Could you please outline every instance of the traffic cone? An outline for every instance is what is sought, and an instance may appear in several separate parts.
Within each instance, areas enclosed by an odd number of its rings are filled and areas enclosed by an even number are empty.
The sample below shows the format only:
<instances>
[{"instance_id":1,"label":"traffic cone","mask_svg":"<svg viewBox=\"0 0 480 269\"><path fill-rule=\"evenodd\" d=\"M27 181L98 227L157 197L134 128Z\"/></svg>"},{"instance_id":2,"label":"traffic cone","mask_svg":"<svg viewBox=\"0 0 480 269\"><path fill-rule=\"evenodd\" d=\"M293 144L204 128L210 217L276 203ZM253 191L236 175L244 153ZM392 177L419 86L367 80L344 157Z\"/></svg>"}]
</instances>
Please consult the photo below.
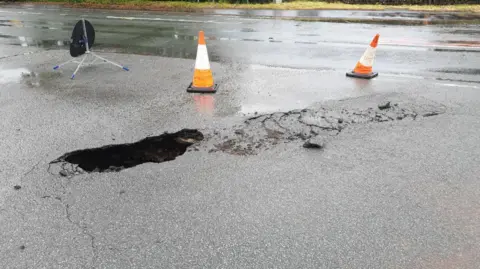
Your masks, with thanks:
<instances>
[{"instance_id":1,"label":"traffic cone","mask_svg":"<svg viewBox=\"0 0 480 269\"><path fill-rule=\"evenodd\" d=\"M203 31L199 31L198 45L195 66L193 81L187 89L187 92L206 93L215 93L217 89L217 85L214 82L212 73L210 67L209 59Z\"/></svg>"},{"instance_id":2,"label":"traffic cone","mask_svg":"<svg viewBox=\"0 0 480 269\"><path fill-rule=\"evenodd\" d=\"M372 68L375 56L376 48L378 43L379 35L378 33L374 38L370 44L370 47L367 48L363 55L357 63L353 71L345 74L349 77L351 77L369 79L376 77L379 74L376 72L372 72Z\"/></svg>"}]
</instances>

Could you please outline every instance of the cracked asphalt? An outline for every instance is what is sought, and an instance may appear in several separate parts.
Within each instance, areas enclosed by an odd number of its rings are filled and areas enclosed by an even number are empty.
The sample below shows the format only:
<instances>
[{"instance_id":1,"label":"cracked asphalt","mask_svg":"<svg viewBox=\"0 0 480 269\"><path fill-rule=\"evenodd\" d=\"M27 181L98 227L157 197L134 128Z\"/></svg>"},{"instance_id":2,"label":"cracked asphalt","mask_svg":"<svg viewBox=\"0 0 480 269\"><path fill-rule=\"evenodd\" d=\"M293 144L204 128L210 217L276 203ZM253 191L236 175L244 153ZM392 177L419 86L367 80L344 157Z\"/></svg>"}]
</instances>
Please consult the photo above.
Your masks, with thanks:
<instances>
[{"instance_id":1,"label":"cracked asphalt","mask_svg":"<svg viewBox=\"0 0 480 269\"><path fill-rule=\"evenodd\" d=\"M316 107L261 115L246 119L243 125L234 126L234 135L229 137L225 132L213 131L214 141L219 140L209 152L220 151L238 155L244 155L255 154L262 150L271 148L280 143L286 143L298 140L320 139L324 141L334 136L339 135L341 131L349 125L355 124L376 123L408 119L415 120L419 117L428 117L442 114L446 109L443 105L423 100L401 100L401 104L396 103L390 105L393 99L381 101L384 102L376 108L371 107L361 110L351 110L348 106L338 107L329 107L324 104Z\"/></svg>"},{"instance_id":2,"label":"cracked asphalt","mask_svg":"<svg viewBox=\"0 0 480 269\"><path fill-rule=\"evenodd\" d=\"M1 44L0 51L11 53L0 60L0 258L3 268L394 268L449 268L475 269L480 267L480 202L480 165L480 90L474 71L450 82L437 80L436 75L419 78L400 76L380 76L371 81L346 79L344 70L301 68L295 62L282 68L247 61L211 61L212 69L220 88L216 95L186 94L192 73L193 60L131 53L98 52L102 56L127 65L131 71L126 72L107 65L91 66L81 70L74 81L69 79L73 65L53 72L53 65L70 59L66 50L23 47ZM80 174L70 178L48 172L49 162L68 152L112 144L131 143L147 137L180 130L184 128L199 129L206 139L173 161L143 164L117 172ZM473 70L479 53L404 50L398 46L399 55L449 57L436 63L438 69L448 68L447 62L458 62L458 67ZM303 148L304 142L317 139L325 144L321 150ZM331 25L326 23L311 23L309 27ZM365 25L357 24L349 27L364 29Z\"/></svg>"}]
</instances>

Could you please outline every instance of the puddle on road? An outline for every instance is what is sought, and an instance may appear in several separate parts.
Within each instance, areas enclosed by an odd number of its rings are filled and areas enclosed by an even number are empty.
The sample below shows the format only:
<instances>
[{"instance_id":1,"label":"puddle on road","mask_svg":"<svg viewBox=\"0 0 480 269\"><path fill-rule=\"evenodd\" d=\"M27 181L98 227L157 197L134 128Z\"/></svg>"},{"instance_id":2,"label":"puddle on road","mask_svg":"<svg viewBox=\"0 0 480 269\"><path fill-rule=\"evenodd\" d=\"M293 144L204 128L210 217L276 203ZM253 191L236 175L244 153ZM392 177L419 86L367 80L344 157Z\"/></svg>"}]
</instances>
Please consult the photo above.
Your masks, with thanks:
<instances>
[{"instance_id":1,"label":"puddle on road","mask_svg":"<svg viewBox=\"0 0 480 269\"><path fill-rule=\"evenodd\" d=\"M200 12L207 14L220 15L224 15L259 18L292 19L300 21L344 22L375 23L401 25L415 25L473 23L480 21L480 16L476 14L466 13L430 13L410 11L366 11L336 10L250 10L246 9L242 10L228 9L214 9L210 10L205 10Z\"/></svg>"},{"instance_id":2,"label":"puddle on road","mask_svg":"<svg viewBox=\"0 0 480 269\"><path fill-rule=\"evenodd\" d=\"M480 16L475 14L461 13L432 13L418 12L410 11L412 12L404 11L399 11L395 12L387 11L372 11L365 14L366 17L373 18L379 17L386 18L418 19L423 20L466 20L470 19L472 20L476 20L480 19Z\"/></svg>"},{"instance_id":3,"label":"puddle on road","mask_svg":"<svg viewBox=\"0 0 480 269\"><path fill-rule=\"evenodd\" d=\"M243 16L248 17L305 17L321 19L319 18L346 19L362 19L366 21L378 18L411 19L420 20L471 20L480 19L480 18L477 14L463 13L430 13L411 11L378 11L348 10L266 10L232 9L213 9L209 10L200 11L206 14Z\"/></svg>"},{"instance_id":4,"label":"puddle on road","mask_svg":"<svg viewBox=\"0 0 480 269\"><path fill-rule=\"evenodd\" d=\"M194 35L182 34L175 32L168 32L150 33L146 35L141 34L129 35L122 37L123 32L113 29L107 35L115 35L115 38L104 38L100 41L97 39L93 49L98 51L119 53L145 55L151 55L176 58L191 59L195 58L197 46L194 41L198 38ZM35 36L29 36L6 34L0 34L0 44L4 44L24 47L26 48L31 47L40 48L48 50L56 49L68 51L70 43L69 34L63 34L61 39L47 38L39 35ZM209 52L211 61L220 61L220 57L216 55L214 49ZM216 39L211 37L206 40ZM105 32L98 32L101 34L105 34Z\"/></svg>"},{"instance_id":5,"label":"puddle on road","mask_svg":"<svg viewBox=\"0 0 480 269\"><path fill-rule=\"evenodd\" d=\"M99 20L93 22L97 34L103 37L95 44L94 48L109 52L149 55L178 58L193 59L196 53L196 32L192 32L190 26L180 23L174 23L169 21L153 23L151 22L123 20L116 19L109 21ZM75 21L64 22L60 21L51 22L44 19L38 19L34 21L0 20L0 28L19 28L14 31L7 29L0 36L0 44L19 45L23 47L35 47L47 49L56 49L67 50L70 43L69 39L71 30ZM210 30L206 40L231 41L237 41L254 43L263 42L270 44L288 43L292 44L317 45L322 43L331 44L339 42L320 40L321 34L311 33L300 33L296 36L285 39L267 35L263 38L256 27L243 27L233 29ZM415 13L403 13L399 12L387 13L370 12L370 16L376 13L375 17L414 17L419 15ZM459 46L480 47L479 41L449 41L441 40L438 44L448 44ZM327 16L318 11L294 11L303 16L325 16L334 20L343 19L331 12ZM216 53L215 49L210 49L209 53L212 61L222 61ZM368 16L369 12L358 15L356 11L349 21L355 21L357 17ZM267 11L250 11L243 12L263 13ZM309 17L300 17L299 20L310 20ZM251 44L245 44L245 46L256 46ZM286 11L278 11L281 13Z\"/></svg>"},{"instance_id":6,"label":"puddle on road","mask_svg":"<svg viewBox=\"0 0 480 269\"><path fill-rule=\"evenodd\" d=\"M0 83L7 83L18 82L22 79L24 74L29 74L32 72L31 71L25 68L19 68L15 69L12 69L0 70Z\"/></svg>"},{"instance_id":7,"label":"puddle on road","mask_svg":"<svg viewBox=\"0 0 480 269\"><path fill-rule=\"evenodd\" d=\"M480 24L480 19L472 20L419 20L411 19L413 20L382 18L374 18L370 19L358 18L326 18L304 17L296 17L292 18L282 18L288 20L300 21L305 22L320 22L343 23L353 23L370 24L391 25L408 26L431 25L454 25L475 24Z\"/></svg>"},{"instance_id":8,"label":"puddle on road","mask_svg":"<svg viewBox=\"0 0 480 269\"><path fill-rule=\"evenodd\" d=\"M38 19L33 23L28 21L16 20L0 20L0 26L6 27L23 28L43 29L46 30L63 30L68 31L72 29L72 27L68 24L60 22L53 22L48 20L42 19Z\"/></svg>"}]
</instances>

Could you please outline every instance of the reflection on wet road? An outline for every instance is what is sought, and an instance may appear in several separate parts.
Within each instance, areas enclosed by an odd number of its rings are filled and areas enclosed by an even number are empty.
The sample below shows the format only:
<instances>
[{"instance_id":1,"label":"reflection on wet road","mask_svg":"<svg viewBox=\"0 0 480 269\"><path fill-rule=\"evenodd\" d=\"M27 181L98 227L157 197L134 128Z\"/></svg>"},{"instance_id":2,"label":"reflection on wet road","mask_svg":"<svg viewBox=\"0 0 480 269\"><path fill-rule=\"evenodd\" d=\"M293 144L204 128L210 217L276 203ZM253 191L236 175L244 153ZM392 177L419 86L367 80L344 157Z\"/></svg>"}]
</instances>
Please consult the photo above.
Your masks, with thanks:
<instances>
[{"instance_id":1,"label":"reflection on wet road","mask_svg":"<svg viewBox=\"0 0 480 269\"><path fill-rule=\"evenodd\" d=\"M245 9L241 10L231 9L215 9L211 10L204 10L202 13L220 15L233 15L250 17L254 16L273 17L277 18L288 17L320 19L352 19L375 20L395 20L402 21L407 20L407 23L414 21L424 24L439 23L454 23L461 20L479 20L480 16L472 14L450 13L437 13L406 11L376 11L354 10L251 10Z\"/></svg>"},{"instance_id":2,"label":"reflection on wet road","mask_svg":"<svg viewBox=\"0 0 480 269\"><path fill-rule=\"evenodd\" d=\"M352 96L360 89L364 92L377 92L392 88L392 81L421 80L425 79L443 81L454 84L469 83L479 84L480 40L480 30L476 24L434 25L410 25L314 22L308 22L272 19L261 19L249 16L258 15L280 17L294 16L372 18L401 18L416 20L437 20L460 19L468 15L428 14L413 12L322 11L251 11L213 10L206 14L175 14L155 12L98 11L78 10L57 7L39 8L33 6L29 8L0 8L0 46L7 48L0 53L0 59L37 50L67 50L73 25L83 16L93 23L97 33L95 50L100 51L191 59L195 59L197 34L200 29L206 32L210 61L239 66L248 66L237 79L246 83L256 83L257 87L265 90L245 93L246 100L252 97L249 110L255 110L257 106L279 108L278 102L292 104L287 98L295 98L296 105L306 105L318 99L318 91L301 90L303 98L295 97L296 91L286 93L274 91L275 83L289 83L295 85L292 81L303 79L308 82L313 75L319 79L311 84L323 87L322 99L333 99ZM375 33L380 33L380 40L374 66L381 76L374 82L359 82L345 79L343 74L353 68ZM289 70L284 77L267 79L272 70ZM195 100L205 110L213 100ZM258 78L258 74L263 74L263 78Z\"/></svg>"}]
</instances>

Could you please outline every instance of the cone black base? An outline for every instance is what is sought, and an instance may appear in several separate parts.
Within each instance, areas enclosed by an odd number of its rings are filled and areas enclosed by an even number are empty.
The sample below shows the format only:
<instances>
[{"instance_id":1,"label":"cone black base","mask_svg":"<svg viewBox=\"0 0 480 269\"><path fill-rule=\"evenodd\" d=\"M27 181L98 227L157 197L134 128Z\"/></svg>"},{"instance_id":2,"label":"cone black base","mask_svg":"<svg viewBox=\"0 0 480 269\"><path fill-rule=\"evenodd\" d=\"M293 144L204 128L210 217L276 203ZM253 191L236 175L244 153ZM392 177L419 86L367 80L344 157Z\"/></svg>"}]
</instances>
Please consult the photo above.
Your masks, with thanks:
<instances>
[{"instance_id":1,"label":"cone black base","mask_svg":"<svg viewBox=\"0 0 480 269\"><path fill-rule=\"evenodd\" d=\"M214 86L213 87L203 88L193 87L191 82L187 89L187 92L194 93L216 93L216 92L218 88L218 84L214 84Z\"/></svg>"},{"instance_id":2,"label":"cone black base","mask_svg":"<svg viewBox=\"0 0 480 269\"><path fill-rule=\"evenodd\" d=\"M364 74L356 73L352 71L353 72L350 72L346 73L346 76L350 77L366 79L370 79L378 76L378 74L377 72L373 72L368 74Z\"/></svg>"}]
</instances>

